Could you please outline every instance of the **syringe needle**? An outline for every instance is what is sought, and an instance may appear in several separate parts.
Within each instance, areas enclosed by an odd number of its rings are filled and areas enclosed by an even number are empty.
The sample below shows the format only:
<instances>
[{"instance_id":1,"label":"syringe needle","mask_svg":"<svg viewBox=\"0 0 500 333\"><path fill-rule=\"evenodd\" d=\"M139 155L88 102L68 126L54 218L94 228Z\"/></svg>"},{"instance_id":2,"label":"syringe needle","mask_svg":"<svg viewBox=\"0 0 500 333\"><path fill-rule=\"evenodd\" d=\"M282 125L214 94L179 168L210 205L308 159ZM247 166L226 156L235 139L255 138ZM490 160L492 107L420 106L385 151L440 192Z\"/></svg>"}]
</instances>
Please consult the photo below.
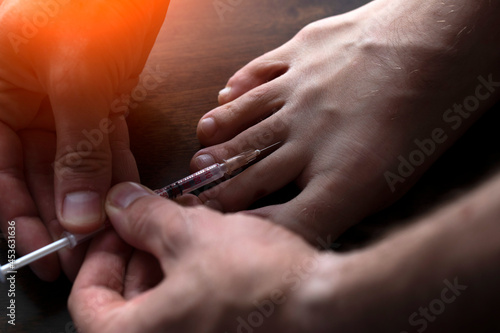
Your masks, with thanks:
<instances>
[{"instance_id":1,"label":"syringe needle","mask_svg":"<svg viewBox=\"0 0 500 333\"><path fill-rule=\"evenodd\" d=\"M259 149L260 153L264 152L264 151L269 149L281 143L281 141L279 141L275 143L260 150Z\"/></svg>"},{"instance_id":2,"label":"syringe needle","mask_svg":"<svg viewBox=\"0 0 500 333\"><path fill-rule=\"evenodd\" d=\"M229 174L255 160L260 154L266 150L271 148L280 143L280 141L262 149L254 149L248 150L235 156L228 159L224 160L224 164L226 169L225 173Z\"/></svg>"}]
</instances>

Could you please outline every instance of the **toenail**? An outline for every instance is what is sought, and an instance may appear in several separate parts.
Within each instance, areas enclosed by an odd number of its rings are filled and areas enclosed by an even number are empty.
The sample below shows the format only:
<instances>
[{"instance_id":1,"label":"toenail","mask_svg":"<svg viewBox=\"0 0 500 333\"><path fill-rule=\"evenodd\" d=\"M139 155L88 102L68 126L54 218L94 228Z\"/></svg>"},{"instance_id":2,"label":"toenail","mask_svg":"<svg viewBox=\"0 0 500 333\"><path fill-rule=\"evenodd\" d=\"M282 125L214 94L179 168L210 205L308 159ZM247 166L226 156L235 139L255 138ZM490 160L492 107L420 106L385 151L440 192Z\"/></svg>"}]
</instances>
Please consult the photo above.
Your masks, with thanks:
<instances>
[{"instance_id":1,"label":"toenail","mask_svg":"<svg viewBox=\"0 0 500 333\"><path fill-rule=\"evenodd\" d=\"M217 127L214 119L210 117L202 120L200 124L201 131L205 134L206 137L211 137L216 133L217 129Z\"/></svg>"},{"instance_id":2,"label":"toenail","mask_svg":"<svg viewBox=\"0 0 500 333\"><path fill-rule=\"evenodd\" d=\"M220 97L226 98L229 94L231 90L231 87L226 87L220 91L219 94Z\"/></svg>"},{"instance_id":3,"label":"toenail","mask_svg":"<svg viewBox=\"0 0 500 333\"><path fill-rule=\"evenodd\" d=\"M197 157L196 157L195 161L195 165L196 165L198 169L202 169L216 163L215 162L214 157L208 154L204 154Z\"/></svg>"}]
</instances>

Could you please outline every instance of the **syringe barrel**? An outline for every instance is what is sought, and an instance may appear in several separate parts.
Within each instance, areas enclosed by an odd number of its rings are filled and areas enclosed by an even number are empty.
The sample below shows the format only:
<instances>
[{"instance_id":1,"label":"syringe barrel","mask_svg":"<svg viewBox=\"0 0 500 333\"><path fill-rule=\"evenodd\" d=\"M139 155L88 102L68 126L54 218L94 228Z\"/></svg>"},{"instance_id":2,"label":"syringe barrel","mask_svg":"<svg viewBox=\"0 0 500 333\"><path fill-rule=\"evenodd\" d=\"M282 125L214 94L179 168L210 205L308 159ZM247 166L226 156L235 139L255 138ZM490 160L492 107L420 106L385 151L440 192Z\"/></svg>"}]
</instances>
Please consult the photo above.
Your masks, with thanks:
<instances>
[{"instance_id":1,"label":"syringe barrel","mask_svg":"<svg viewBox=\"0 0 500 333\"><path fill-rule=\"evenodd\" d=\"M173 199L174 198L193 191L203 186L213 182L218 179L222 178L226 172L226 168L225 164L216 163L191 175L180 180L161 189L155 191L155 193L163 197L169 198Z\"/></svg>"}]
</instances>

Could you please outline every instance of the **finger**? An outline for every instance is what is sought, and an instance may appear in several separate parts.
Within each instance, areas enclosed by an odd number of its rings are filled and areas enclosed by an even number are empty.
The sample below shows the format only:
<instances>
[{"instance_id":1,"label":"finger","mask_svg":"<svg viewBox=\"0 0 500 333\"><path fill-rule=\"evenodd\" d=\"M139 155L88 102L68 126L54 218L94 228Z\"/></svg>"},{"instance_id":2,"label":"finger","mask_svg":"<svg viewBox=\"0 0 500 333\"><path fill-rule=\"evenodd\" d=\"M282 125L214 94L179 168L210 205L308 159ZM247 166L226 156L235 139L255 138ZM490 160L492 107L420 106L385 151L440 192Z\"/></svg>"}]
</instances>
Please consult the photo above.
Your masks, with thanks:
<instances>
[{"instance_id":1,"label":"finger","mask_svg":"<svg viewBox=\"0 0 500 333\"><path fill-rule=\"evenodd\" d=\"M25 255L50 243L52 239L49 234L42 221L38 217L39 213L26 184L23 171L24 167L23 162L23 146L16 133L0 121L0 188L9 190L0 191L0 224L3 231L7 234L9 220L15 222L16 251L21 255ZM43 280L51 281L56 279L59 273L59 266L57 256L53 255L45 258L35 263L31 266L32 270Z\"/></svg>"},{"instance_id":2,"label":"finger","mask_svg":"<svg viewBox=\"0 0 500 333\"><path fill-rule=\"evenodd\" d=\"M119 235L128 243L139 249L153 254L163 265L169 263L172 258L178 255L189 243L189 219L185 209L171 201L159 197L146 188L134 183L122 183L113 187L109 192L106 203L106 211L112 224Z\"/></svg>"},{"instance_id":3,"label":"finger","mask_svg":"<svg viewBox=\"0 0 500 333\"><path fill-rule=\"evenodd\" d=\"M52 165L55 155L56 136L54 132L49 129L54 129L54 120L51 106L48 98L45 98L38 109L39 119L44 119L43 121L35 120L34 123L39 124L17 132L23 147L23 152L24 170L26 183L33 199L36 205L41 218L46 224L50 221L56 219L54 199L54 177Z\"/></svg>"},{"instance_id":4,"label":"finger","mask_svg":"<svg viewBox=\"0 0 500 333\"><path fill-rule=\"evenodd\" d=\"M134 250L125 243L113 232L110 231L98 236L93 240L81 269L74 283L68 302L68 307L71 314L80 329L85 332L106 331L104 328L112 322L112 318L108 318L117 312L112 310L118 309L125 304L125 300L122 295L124 284L127 264Z\"/></svg>"},{"instance_id":5,"label":"finger","mask_svg":"<svg viewBox=\"0 0 500 333\"><path fill-rule=\"evenodd\" d=\"M110 119L112 125L109 137L110 147L112 154L112 184L115 184L127 181L138 182L140 181L139 173L135 159L130 149L129 133L126 121L124 115L113 115Z\"/></svg>"},{"instance_id":6,"label":"finger","mask_svg":"<svg viewBox=\"0 0 500 333\"><path fill-rule=\"evenodd\" d=\"M55 155L55 134L50 132L38 130L25 130L18 133L23 146L25 166L25 178L30 193L42 221L50 235L51 241L59 239L64 230L56 218L54 198L54 191L53 170L51 165ZM73 250L63 250L58 252L63 267L66 274L70 279L74 279L83 259L85 248L78 247Z\"/></svg>"},{"instance_id":7,"label":"finger","mask_svg":"<svg viewBox=\"0 0 500 333\"><path fill-rule=\"evenodd\" d=\"M23 130L18 133L23 145L25 166L25 176L27 185L36 205L41 218L50 234L52 241L59 239L64 231L56 216L54 196L54 171L52 165L55 154L56 137L54 133L41 130ZM82 245L72 249L64 249L58 252L58 254L62 268L66 276L71 280L75 279L84 257L86 249L86 245ZM49 105L48 115L53 113Z\"/></svg>"},{"instance_id":8,"label":"finger","mask_svg":"<svg viewBox=\"0 0 500 333\"><path fill-rule=\"evenodd\" d=\"M108 232L94 239L78 276L73 286L68 302L68 308L78 328L83 332L109 332L116 331L116 327L127 327L128 331L147 332L180 331L189 331L189 323L179 321L187 313L192 310L192 304L201 304L201 299L204 295L204 282L198 276L187 276L183 274L175 274L155 288L145 291L131 301L127 301L123 295L132 297L137 295L126 289L137 283L127 275L137 269L144 268L147 261L139 264L141 257L112 232ZM144 277L149 272L145 270L135 276L139 278ZM144 281L153 281L150 276ZM200 295L191 291L198 290Z\"/></svg>"},{"instance_id":9,"label":"finger","mask_svg":"<svg viewBox=\"0 0 500 333\"><path fill-rule=\"evenodd\" d=\"M135 250L128 264L126 278L125 278L123 295L125 299L129 300L158 285L164 279L164 275L158 261L155 257L148 253Z\"/></svg>"},{"instance_id":10,"label":"finger","mask_svg":"<svg viewBox=\"0 0 500 333\"><path fill-rule=\"evenodd\" d=\"M42 220L46 224L56 218L55 210L54 197L53 169L51 165L54 159L55 153L55 134L46 131L36 130L25 130L18 133L23 149L23 155L26 184L33 199ZM52 234L53 238L57 236Z\"/></svg>"},{"instance_id":11,"label":"finger","mask_svg":"<svg viewBox=\"0 0 500 333\"><path fill-rule=\"evenodd\" d=\"M51 98L56 122L57 142L56 159L54 165L55 173L55 202L58 219L65 229L77 233L88 233L98 228L104 222L105 216L103 204L105 196L111 184L112 172L112 161L111 150L108 139L108 135L113 129L113 125L108 118L109 102L105 96L113 96L112 92L100 91L90 88L92 83L88 82L83 82L72 87L70 82L66 90L53 92ZM78 95L74 91L79 91Z\"/></svg>"},{"instance_id":12,"label":"finger","mask_svg":"<svg viewBox=\"0 0 500 333\"><path fill-rule=\"evenodd\" d=\"M205 204L212 208L226 212L230 212L237 211L248 208L253 202L278 190L291 182L299 176L305 166L306 157L292 144L285 144L269 155L231 179L202 193L199 197Z\"/></svg>"},{"instance_id":13,"label":"finger","mask_svg":"<svg viewBox=\"0 0 500 333\"><path fill-rule=\"evenodd\" d=\"M252 61L233 75L229 80L226 86L219 94L219 104L223 105L236 99L251 90L282 75L287 71L289 67L286 56L281 51L281 49L277 49L262 56Z\"/></svg>"},{"instance_id":14,"label":"finger","mask_svg":"<svg viewBox=\"0 0 500 333\"><path fill-rule=\"evenodd\" d=\"M230 139L250 127L268 117L282 108L285 103L287 94L279 88L279 81L274 81L254 89L237 99L218 108L207 113L198 123L197 134L199 139L202 144L208 146L221 143Z\"/></svg>"}]
</instances>

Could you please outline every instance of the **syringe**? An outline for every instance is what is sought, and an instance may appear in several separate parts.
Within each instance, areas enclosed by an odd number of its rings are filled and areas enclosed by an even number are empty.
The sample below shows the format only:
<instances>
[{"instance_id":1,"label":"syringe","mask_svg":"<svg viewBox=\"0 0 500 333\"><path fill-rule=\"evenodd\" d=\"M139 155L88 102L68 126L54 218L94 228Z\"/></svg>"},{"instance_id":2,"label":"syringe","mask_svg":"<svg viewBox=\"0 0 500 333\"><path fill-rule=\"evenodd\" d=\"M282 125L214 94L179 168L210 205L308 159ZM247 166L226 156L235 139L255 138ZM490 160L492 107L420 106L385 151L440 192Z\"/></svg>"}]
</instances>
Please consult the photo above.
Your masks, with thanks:
<instances>
[{"instance_id":1,"label":"syringe","mask_svg":"<svg viewBox=\"0 0 500 333\"><path fill-rule=\"evenodd\" d=\"M203 186L222 178L225 174L229 174L253 161L264 151L271 148L280 143L279 142L262 149L255 149L246 151L226 160L222 163L216 163L176 182L155 191L156 194L166 198L174 198L193 191ZM88 240L105 229L105 225L99 229L89 234L72 234L68 232L64 232L62 238L46 246L4 265L0 269L0 281L5 283L7 274L16 273L19 268L26 266L44 257L67 247L72 248Z\"/></svg>"},{"instance_id":2,"label":"syringe","mask_svg":"<svg viewBox=\"0 0 500 333\"><path fill-rule=\"evenodd\" d=\"M280 141L262 149L254 149L246 151L228 159L227 159L222 163L216 163L180 180L160 189L154 191L155 193L163 197L172 199L181 195L189 193L203 186L213 182L221 178L225 175L229 175L236 170L244 166L253 161L264 151L271 148L280 143Z\"/></svg>"}]
</instances>

